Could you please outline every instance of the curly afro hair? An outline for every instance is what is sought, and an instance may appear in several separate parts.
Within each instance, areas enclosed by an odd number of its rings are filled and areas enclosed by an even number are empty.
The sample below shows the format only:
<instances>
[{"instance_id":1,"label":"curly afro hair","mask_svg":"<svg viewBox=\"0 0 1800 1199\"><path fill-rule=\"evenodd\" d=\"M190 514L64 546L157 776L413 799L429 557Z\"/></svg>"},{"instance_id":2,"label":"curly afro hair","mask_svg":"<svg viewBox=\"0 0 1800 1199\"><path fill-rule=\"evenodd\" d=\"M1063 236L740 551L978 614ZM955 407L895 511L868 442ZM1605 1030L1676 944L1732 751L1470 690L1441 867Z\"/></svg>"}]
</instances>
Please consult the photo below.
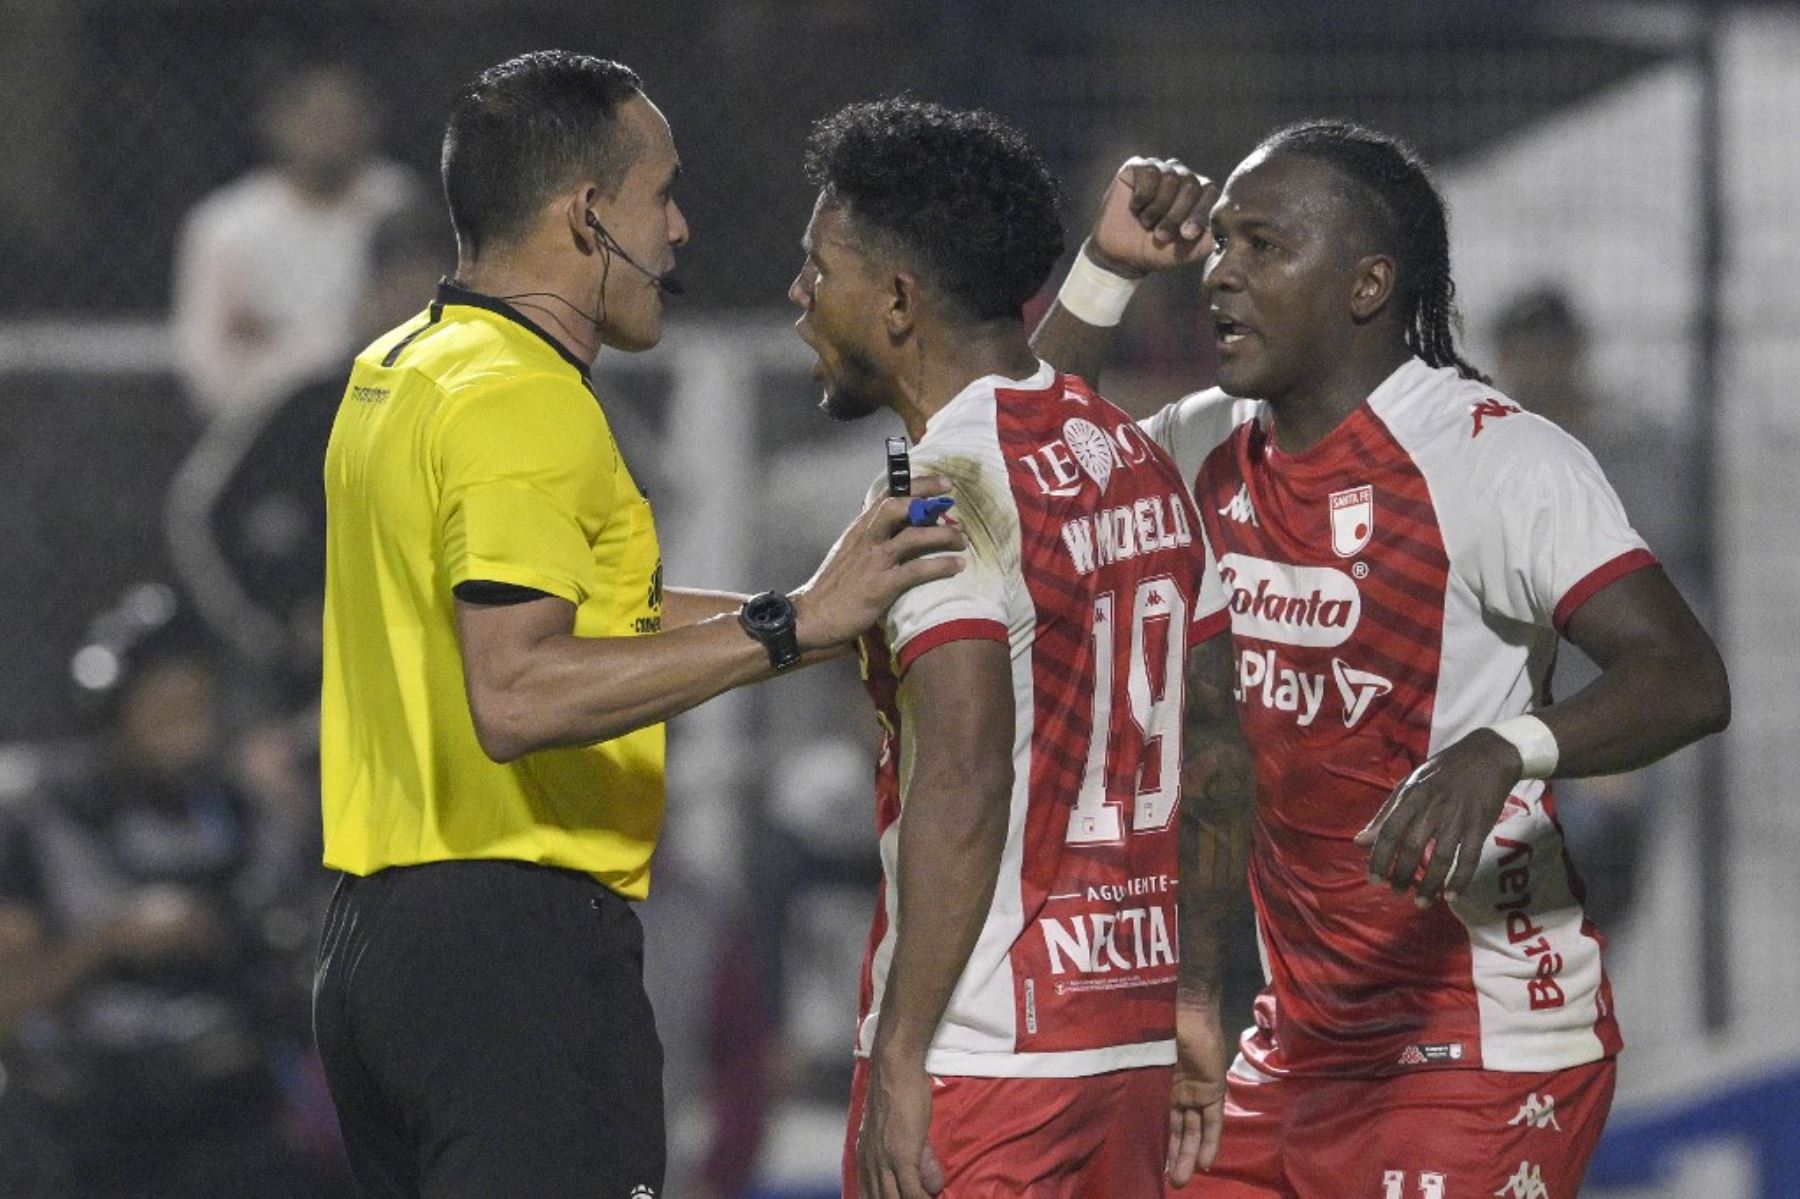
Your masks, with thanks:
<instances>
[{"instance_id":1,"label":"curly afro hair","mask_svg":"<svg viewBox=\"0 0 1800 1199\"><path fill-rule=\"evenodd\" d=\"M857 234L902 258L972 321L1020 317L1025 304L1040 290L1064 248L1057 185L1046 164L1020 133L990 113L897 98L850 105L816 123L808 142L806 174L831 203L845 209Z\"/></svg>"}]
</instances>

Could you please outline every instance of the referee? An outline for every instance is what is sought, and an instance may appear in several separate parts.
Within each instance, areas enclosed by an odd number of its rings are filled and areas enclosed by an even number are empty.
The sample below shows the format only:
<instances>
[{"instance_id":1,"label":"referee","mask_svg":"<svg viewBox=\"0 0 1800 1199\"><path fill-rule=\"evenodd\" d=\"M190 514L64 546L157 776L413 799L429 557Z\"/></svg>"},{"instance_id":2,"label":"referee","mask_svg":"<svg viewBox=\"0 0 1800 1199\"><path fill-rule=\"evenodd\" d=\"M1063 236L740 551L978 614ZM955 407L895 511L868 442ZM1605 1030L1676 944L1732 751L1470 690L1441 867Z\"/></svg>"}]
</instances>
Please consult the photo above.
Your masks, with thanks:
<instances>
[{"instance_id":1,"label":"referee","mask_svg":"<svg viewBox=\"0 0 1800 1199\"><path fill-rule=\"evenodd\" d=\"M642 932L628 901L644 898L663 807L663 720L719 693L845 646L909 586L959 570L960 533L905 526L903 500L872 505L851 525L810 583L791 595L739 596L665 589L651 508L621 457L587 374L602 345L641 351L657 343L674 251L689 234L672 194L680 167L668 126L629 68L589 56L540 51L488 68L456 97L443 144L442 179L460 251L457 274L420 316L380 338L357 357L326 454L327 562L321 738L325 864L344 873L326 919L315 989L315 1028L357 1184L364 1196L658 1196L665 1172L660 1049L642 979Z\"/></svg>"}]
</instances>

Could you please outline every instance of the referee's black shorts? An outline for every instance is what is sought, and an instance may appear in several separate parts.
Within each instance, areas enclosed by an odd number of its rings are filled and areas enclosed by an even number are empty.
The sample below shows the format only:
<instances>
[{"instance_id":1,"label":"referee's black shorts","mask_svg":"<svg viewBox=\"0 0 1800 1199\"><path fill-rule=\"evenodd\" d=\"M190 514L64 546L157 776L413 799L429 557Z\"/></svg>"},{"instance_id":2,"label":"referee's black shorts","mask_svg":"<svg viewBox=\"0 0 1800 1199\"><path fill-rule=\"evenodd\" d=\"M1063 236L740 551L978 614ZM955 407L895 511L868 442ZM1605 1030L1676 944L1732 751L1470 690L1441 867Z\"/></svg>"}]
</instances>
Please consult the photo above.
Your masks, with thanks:
<instances>
[{"instance_id":1,"label":"referee's black shorts","mask_svg":"<svg viewBox=\"0 0 1800 1199\"><path fill-rule=\"evenodd\" d=\"M462 860L393 869L341 880L326 919L314 989L315 1031L358 1188L363 1196L641 1198L662 1195L665 1159L661 1048L642 981L643 931L629 903L584 874L521 863Z\"/></svg>"}]
</instances>

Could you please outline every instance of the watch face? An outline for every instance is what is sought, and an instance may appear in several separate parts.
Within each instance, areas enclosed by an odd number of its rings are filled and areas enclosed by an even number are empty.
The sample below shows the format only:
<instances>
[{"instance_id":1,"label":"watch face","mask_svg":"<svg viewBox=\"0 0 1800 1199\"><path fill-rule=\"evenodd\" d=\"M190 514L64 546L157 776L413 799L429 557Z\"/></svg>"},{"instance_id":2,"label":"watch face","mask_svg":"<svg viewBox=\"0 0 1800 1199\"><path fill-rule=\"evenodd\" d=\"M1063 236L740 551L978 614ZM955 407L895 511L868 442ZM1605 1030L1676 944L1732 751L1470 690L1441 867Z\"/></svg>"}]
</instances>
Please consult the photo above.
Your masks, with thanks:
<instances>
[{"instance_id":1,"label":"watch face","mask_svg":"<svg viewBox=\"0 0 1800 1199\"><path fill-rule=\"evenodd\" d=\"M786 597L776 593L766 593L754 597L745 605L744 614L747 620L758 627L773 630L777 629L790 618L792 607Z\"/></svg>"},{"instance_id":2,"label":"watch face","mask_svg":"<svg viewBox=\"0 0 1800 1199\"><path fill-rule=\"evenodd\" d=\"M771 665L778 671L792 666L801 659L796 626L796 616L792 602L781 592L765 592L752 597L743 604L739 616L740 623L749 635L766 645Z\"/></svg>"}]
</instances>

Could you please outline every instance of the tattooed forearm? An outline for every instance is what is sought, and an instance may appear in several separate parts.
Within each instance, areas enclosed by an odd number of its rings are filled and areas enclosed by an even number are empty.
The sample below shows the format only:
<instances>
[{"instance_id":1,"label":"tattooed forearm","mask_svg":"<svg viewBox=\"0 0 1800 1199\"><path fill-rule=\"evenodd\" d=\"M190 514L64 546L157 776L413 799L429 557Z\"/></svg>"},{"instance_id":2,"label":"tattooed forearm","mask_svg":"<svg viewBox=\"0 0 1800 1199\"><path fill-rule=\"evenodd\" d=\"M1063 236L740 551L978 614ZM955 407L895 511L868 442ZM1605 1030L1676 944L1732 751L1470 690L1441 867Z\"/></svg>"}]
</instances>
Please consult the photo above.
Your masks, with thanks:
<instances>
[{"instance_id":1,"label":"tattooed forearm","mask_svg":"<svg viewBox=\"0 0 1800 1199\"><path fill-rule=\"evenodd\" d=\"M1177 992L1182 1003L1217 1004L1222 987L1224 931L1227 919L1245 888L1254 788L1251 757L1241 731L1232 692L1234 666L1230 634L1220 634L1191 650L1187 662L1180 834L1180 974Z\"/></svg>"}]
</instances>

